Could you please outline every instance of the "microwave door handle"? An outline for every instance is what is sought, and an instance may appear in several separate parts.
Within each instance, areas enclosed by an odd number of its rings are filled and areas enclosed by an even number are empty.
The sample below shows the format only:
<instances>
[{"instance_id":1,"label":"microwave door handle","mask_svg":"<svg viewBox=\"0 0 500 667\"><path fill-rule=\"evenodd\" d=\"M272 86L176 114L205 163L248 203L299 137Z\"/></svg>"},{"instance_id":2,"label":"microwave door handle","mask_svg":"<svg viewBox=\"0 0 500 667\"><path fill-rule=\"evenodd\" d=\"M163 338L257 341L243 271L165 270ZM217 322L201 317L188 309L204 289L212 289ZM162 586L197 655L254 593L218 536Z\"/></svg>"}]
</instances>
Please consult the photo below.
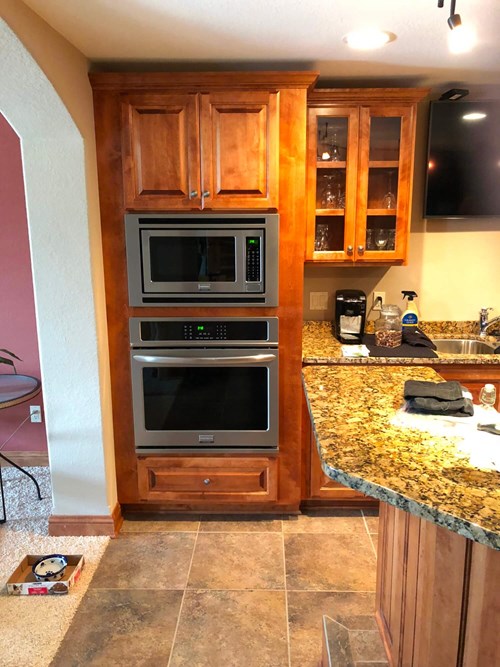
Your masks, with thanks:
<instances>
[{"instance_id":1,"label":"microwave door handle","mask_svg":"<svg viewBox=\"0 0 500 667\"><path fill-rule=\"evenodd\" d=\"M255 363L271 362L276 360L277 356L273 354L257 354L257 355L226 357L170 357L143 355L133 355L133 360L147 364L177 366L201 366L206 365L210 366L239 365L243 365Z\"/></svg>"}]
</instances>

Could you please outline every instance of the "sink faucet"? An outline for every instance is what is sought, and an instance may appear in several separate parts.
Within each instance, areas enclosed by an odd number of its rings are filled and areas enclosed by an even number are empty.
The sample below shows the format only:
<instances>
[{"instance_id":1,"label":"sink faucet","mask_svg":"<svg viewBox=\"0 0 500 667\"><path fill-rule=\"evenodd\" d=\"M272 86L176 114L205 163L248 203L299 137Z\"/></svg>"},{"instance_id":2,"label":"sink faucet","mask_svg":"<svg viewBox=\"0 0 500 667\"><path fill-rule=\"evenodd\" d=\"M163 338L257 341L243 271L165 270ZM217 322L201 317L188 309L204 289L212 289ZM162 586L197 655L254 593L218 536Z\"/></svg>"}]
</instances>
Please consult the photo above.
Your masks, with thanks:
<instances>
[{"instance_id":1,"label":"sink faucet","mask_svg":"<svg viewBox=\"0 0 500 667\"><path fill-rule=\"evenodd\" d=\"M492 325L496 323L500 323L500 316L495 317L488 321L488 312L494 309L492 308L482 307L480 311L479 324L479 333L481 337L485 337L487 329Z\"/></svg>"}]
</instances>

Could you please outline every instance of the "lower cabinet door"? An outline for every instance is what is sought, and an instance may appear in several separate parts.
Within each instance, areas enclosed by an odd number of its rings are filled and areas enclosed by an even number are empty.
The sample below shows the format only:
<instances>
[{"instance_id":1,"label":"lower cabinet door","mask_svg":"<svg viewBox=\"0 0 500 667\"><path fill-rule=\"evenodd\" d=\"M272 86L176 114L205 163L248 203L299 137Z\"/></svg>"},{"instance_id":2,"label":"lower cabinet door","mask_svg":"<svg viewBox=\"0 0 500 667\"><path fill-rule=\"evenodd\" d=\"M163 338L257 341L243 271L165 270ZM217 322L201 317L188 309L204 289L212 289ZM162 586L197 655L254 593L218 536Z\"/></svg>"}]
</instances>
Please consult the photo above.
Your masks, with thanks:
<instances>
[{"instance_id":1,"label":"lower cabinet door","mask_svg":"<svg viewBox=\"0 0 500 667\"><path fill-rule=\"evenodd\" d=\"M146 457L138 459L138 469L139 491L142 500L181 500L185 501L206 500L237 502L268 502L277 500L277 459L269 457L201 457Z\"/></svg>"}]
</instances>

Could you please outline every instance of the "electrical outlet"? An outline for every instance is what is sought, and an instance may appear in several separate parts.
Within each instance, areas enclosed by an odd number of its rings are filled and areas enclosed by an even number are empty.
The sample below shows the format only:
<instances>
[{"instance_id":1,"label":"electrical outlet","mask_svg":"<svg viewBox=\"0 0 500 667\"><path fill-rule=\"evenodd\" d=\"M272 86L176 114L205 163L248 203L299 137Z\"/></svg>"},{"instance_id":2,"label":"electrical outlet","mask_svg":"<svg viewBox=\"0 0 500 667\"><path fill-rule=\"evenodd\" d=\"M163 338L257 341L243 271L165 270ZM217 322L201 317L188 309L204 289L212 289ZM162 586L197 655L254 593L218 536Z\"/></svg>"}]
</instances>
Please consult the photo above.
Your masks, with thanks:
<instances>
[{"instance_id":1,"label":"electrical outlet","mask_svg":"<svg viewBox=\"0 0 500 667\"><path fill-rule=\"evenodd\" d=\"M379 311L381 310L381 306L385 303L385 292L379 291L374 291L373 294L373 308L371 308L375 311ZM381 299L381 301L377 301L377 299Z\"/></svg>"},{"instance_id":2,"label":"electrical outlet","mask_svg":"<svg viewBox=\"0 0 500 667\"><path fill-rule=\"evenodd\" d=\"M328 304L328 292L310 292L310 310L327 310Z\"/></svg>"},{"instance_id":3,"label":"electrical outlet","mask_svg":"<svg viewBox=\"0 0 500 667\"><path fill-rule=\"evenodd\" d=\"M31 423L41 423L42 421L41 411L41 407L36 405L31 405L30 408Z\"/></svg>"}]
</instances>

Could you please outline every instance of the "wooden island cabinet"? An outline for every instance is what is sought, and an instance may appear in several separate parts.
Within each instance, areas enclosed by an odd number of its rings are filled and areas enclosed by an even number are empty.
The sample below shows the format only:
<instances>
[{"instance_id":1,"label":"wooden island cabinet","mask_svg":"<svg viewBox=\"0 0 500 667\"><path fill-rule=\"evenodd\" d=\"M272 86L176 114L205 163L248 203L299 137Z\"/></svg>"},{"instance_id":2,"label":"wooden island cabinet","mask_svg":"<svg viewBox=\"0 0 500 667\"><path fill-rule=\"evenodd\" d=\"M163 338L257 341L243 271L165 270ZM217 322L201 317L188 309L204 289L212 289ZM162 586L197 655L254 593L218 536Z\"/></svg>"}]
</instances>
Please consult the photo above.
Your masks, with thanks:
<instances>
[{"instance_id":1,"label":"wooden island cabinet","mask_svg":"<svg viewBox=\"0 0 500 667\"><path fill-rule=\"evenodd\" d=\"M307 92L317 79L317 72L150 72L146 73L100 72L90 73L94 102L110 364L118 499L124 511L298 512L301 499L301 359L303 264L305 231ZM246 453L244 449L220 454L204 452L139 455L135 450L132 401L129 325L130 317L277 317L279 321L279 452ZM189 213L251 213L256 210L279 214L279 303L277 307L235 306L130 306L128 302L124 215L129 212L158 212Z\"/></svg>"}]
</instances>

